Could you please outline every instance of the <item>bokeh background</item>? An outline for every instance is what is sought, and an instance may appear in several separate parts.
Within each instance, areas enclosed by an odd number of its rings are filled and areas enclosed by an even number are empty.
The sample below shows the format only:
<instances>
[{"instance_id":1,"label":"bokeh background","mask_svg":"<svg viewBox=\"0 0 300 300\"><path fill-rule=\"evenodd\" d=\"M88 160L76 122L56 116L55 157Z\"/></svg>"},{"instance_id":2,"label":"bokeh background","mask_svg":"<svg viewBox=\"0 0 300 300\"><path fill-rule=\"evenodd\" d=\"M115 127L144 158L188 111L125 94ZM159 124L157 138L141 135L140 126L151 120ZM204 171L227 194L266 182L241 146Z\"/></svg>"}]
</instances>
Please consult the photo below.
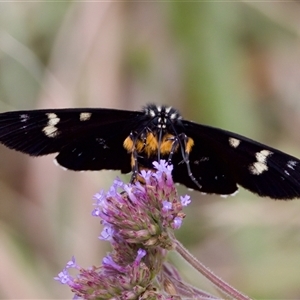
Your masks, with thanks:
<instances>
[{"instance_id":1,"label":"bokeh background","mask_svg":"<svg viewBox=\"0 0 300 300\"><path fill-rule=\"evenodd\" d=\"M240 133L300 157L300 2L259 3L254 1L228 2L93 2L84 1L48 2L0 2L0 111L41 108L76 107L106 107L137 110L149 102L171 105L179 109L185 118ZM64 171L52 163L53 157L31 158L0 146L0 298L17 299L72 299L72 292L52 279L74 254L80 266L99 265L109 248L108 243L96 239L101 231L99 220L91 217L93 194L103 188L107 189L119 172L106 171L77 173ZM274 201L253 195L242 189L237 196L225 199L212 195L204 196L196 192L189 192L193 200L183 227L177 236L198 259L236 288L256 299L300 299L300 201ZM201 286L203 280L193 275L187 270L184 275ZM178 191L184 195L188 191L182 186Z\"/></svg>"}]
</instances>

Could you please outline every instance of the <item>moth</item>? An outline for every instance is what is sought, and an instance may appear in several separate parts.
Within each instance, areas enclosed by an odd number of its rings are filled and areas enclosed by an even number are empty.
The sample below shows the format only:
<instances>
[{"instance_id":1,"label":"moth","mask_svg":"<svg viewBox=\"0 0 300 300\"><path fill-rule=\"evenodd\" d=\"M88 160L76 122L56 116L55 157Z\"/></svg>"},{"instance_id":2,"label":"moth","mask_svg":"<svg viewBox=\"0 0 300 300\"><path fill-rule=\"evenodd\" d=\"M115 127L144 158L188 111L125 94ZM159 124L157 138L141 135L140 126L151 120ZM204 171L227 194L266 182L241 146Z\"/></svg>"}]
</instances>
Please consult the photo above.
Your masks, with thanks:
<instances>
[{"instance_id":1,"label":"moth","mask_svg":"<svg viewBox=\"0 0 300 300\"><path fill-rule=\"evenodd\" d=\"M99 108L57 109L49 109L5 112L0 115L0 143L12 149L34 156L40 156L52 153L57 153L56 160L58 164L68 169L77 171L84 170L101 170L105 169L120 170L123 174L132 171L132 180L137 179L140 169L153 169L153 161L164 159L174 166L172 174L174 181L201 192L225 195L235 194L239 185L260 196L265 196L275 199L291 199L300 197L300 160L278 150L235 133L185 120L176 109L166 106L159 106L151 104L146 106L140 111L133 111Z\"/></svg>"}]
</instances>

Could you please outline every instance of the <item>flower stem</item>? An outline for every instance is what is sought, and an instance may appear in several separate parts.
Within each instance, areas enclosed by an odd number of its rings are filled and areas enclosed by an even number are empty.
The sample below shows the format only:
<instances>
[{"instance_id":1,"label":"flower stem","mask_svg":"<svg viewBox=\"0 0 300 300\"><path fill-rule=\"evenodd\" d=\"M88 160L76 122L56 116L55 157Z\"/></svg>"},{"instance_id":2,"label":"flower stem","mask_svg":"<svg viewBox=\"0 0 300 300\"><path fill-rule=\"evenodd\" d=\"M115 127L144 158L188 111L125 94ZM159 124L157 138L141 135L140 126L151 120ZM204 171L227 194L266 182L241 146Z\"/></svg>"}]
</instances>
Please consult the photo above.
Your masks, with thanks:
<instances>
[{"instance_id":1,"label":"flower stem","mask_svg":"<svg viewBox=\"0 0 300 300\"><path fill-rule=\"evenodd\" d=\"M175 247L175 248L180 255L192 266L204 276L212 283L221 291L227 295L232 297L237 300L252 300L248 296L244 295L217 276L210 270L200 262L191 254L183 246L178 240L174 239Z\"/></svg>"}]
</instances>

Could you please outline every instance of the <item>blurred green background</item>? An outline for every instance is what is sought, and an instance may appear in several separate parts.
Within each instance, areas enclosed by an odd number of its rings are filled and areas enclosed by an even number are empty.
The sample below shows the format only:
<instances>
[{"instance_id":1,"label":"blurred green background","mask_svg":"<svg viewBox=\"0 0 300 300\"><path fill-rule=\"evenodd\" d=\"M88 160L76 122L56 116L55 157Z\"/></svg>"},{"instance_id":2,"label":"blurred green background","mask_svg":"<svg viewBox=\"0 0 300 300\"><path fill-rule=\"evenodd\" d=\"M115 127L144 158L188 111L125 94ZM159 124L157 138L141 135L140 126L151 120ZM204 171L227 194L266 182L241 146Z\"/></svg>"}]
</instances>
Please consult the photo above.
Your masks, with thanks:
<instances>
[{"instance_id":1,"label":"blurred green background","mask_svg":"<svg viewBox=\"0 0 300 300\"><path fill-rule=\"evenodd\" d=\"M23 109L69 107L106 107L139 110L146 103L168 104L178 108L185 118L240 133L294 155L300 157L300 2L259 3L255 2L130 2L51 2L0 2L0 111ZM101 230L98 220L90 216L93 193L108 187L119 172L66 172L52 164L53 157L31 158L0 146L0 298L17 299L64 299L72 297L72 292L52 279L74 254L81 266L99 265L102 258L109 249L109 244L96 239ZM177 236L199 260L232 285L251 297L259 299L300 299L300 200L285 202L259 198L242 189L237 196L225 199L212 195L204 196L196 192L190 192L193 202L186 211L187 216L183 227ZM188 191L182 187L179 192L183 194ZM186 277L195 277L186 272Z\"/></svg>"}]
</instances>

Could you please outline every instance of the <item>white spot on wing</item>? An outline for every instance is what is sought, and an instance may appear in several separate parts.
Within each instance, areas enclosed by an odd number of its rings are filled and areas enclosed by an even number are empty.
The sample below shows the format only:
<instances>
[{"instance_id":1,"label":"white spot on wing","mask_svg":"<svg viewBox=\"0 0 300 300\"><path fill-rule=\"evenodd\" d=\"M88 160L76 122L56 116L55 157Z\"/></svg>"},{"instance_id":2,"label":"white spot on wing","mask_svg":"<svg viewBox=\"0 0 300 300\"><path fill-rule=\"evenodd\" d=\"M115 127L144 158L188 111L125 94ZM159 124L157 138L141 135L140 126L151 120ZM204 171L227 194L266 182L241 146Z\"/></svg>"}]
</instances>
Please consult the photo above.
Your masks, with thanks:
<instances>
[{"instance_id":1,"label":"white spot on wing","mask_svg":"<svg viewBox=\"0 0 300 300\"><path fill-rule=\"evenodd\" d=\"M90 119L92 114L89 112L83 112L81 113L80 114L80 121L86 121Z\"/></svg>"},{"instance_id":2,"label":"white spot on wing","mask_svg":"<svg viewBox=\"0 0 300 300\"><path fill-rule=\"evenodd\" d=\"M54 113L46 113L46 115L48 118L48 122L47 124L42 130L45 134L48 137L53 138L57 136L59 134L58 129L56 126L60 121L60 118Z\"/></svg>"},{"instance_id":3,"label":"white spot on wing","mask_svg":"<svg viewBox=\"0 0 300 300\"><path fill-rule=\"evenodd\" d=\"M268 170L267 161L268 156L272 155L274 153L268 150L261 150L261 151L256 153L256 160L258 160L249 166L249 171L254 175L259 175Z\"/></svg>"},{"instance_id":4,"label":"white spot on wing","mask_svg":"<svg viewBox=\"0 0 300 300\"><path fill-rule=\"evenodd\" d=\"M240 145L241 141L235 138L230 137L228 141L229 141L229 145L234 148L236 148Z\"/></svg>"},{"instance_id":5,"label":"white spot on wing","mask_svg":"<svg viewBox=\"0 0 300 300\"><path fill-rule=\"evenodd\" d=\"M296 170L293 168L297 165L297 161L291 160L287 162L287 167L293 170Z\"/></svg>"},{"instance_id":6,"label":"white spot on wing","mask_svg":"<svg viewBox=\"0 0 300 300\"><path fill-rule=\"evenodd\" d=\"M20 121L23 122L27 122L30 118L28 114L22 114L18 117L20 117Z\"/></svg>"}]
</instances>

